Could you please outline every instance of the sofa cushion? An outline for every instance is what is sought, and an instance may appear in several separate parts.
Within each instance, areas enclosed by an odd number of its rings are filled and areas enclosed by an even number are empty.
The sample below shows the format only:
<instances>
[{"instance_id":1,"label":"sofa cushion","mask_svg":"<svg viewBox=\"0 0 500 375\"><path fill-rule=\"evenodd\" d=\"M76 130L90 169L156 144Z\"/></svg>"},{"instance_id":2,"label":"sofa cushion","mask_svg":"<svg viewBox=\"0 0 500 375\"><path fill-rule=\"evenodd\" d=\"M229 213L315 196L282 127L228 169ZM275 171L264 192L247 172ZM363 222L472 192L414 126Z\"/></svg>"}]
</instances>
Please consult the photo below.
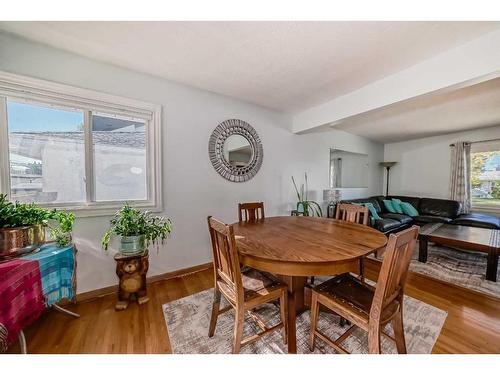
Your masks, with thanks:
<instances>
[{"instance_id":1,"label":"sofa cushion","mask_svg":"<svg viewBox=\"0 0 500 375\"><path fill-rule=\"evenodd\" d=\"M381 213L380 215L382 218L396 220L400 222L401 224L406 225L412 223L413 221L412 217L410 217L404 214L392 213Z\"/></svg>"},{"instance_id":2,"label":"sofa cushion","mask_svg":"<svg viewBox=\"0 0 500 375\"><path fill-rule=\"evenodd\" d=\"M372 217L375 219L381 219L381 218L378 213L376 209L373 204L374 203L368 202L363 204L363 205L367 207L369 211L371 217Z\"/></svg>"},{"instance_id":3,"label":"sofa cushion","mask_svg":"<svg viewBox=\"0 0 500 375\"><path fill-rule=\"evenodd\" d=\"M387 232L398 228L402 225L401 222L396 220L387 218L385 218L378 220L374 220L374 222L373 227L378 230L382 232Z\"/></svg>"},{"instance_id":4,"label":"sofa cushion","mask_svg":"<svg viewBox=\"0 0 500 375\"><path fill-rule=\"evenodd\" d=\"M496 216L483 214L472 213L470 214L463 214L456 218L452 223L457 225L461 225L493 229L500 229L500 218Z\"/></svg>"},{"instance_id":5,"label":"sofa cushion","mask_svg":"<svg viewBox=\"0 0 500 375\"><path fill-rule=\"evenodd\" d=\"M425 215L419 215L412 218L418 223L451 223L453 220L448 217L441 216Z\"/></svg>"},{"instance_id":6,"label":"sofa cushion","mask_svg":"<svg viewBox=\"0 0 500 375\"><path fill-rule=\"evenodd\" d=\"M397 212L392 201L393 200L383 200L383 204L386 212L394 213L398 213Z\"/></svg>"},{"instance_id":7,"label":"sofa cushion","mask_svg":"<svg viewBox=\"0 0 500 375\"><path fill-rule=\"evenodd\" d=\"M393 206L397 214L403 214L404 213L402 208L401 205L402 201L399 199L394 198L392 199L391 199Z\"/></svg>"},{"instance_id":8,"label":"sofa cushion","mask_svg":"<svg viewBox=\"0 0 500 375\"><path fill-rule=\"evenodd\" d=\"M410 203L414 208L418 209L421 198L417 197L405 196L387 196L386 200L387 199L398 199L404 202Z\"/></svg>"},{"instance_id":9,"label":"sofa cushion","mask_svg":"<svg viewBox=\"0 0 500 375\"><path fill-rule=\"evenodd\" d=\"M377 212L378 213L382 212L382 211L378 197L371 197L367 198L357 199L348 200L344 200L339 203L359 203L357 204L371 203L374 205L373 206Z\"/></svg>"},{"instance_id":10,"label":"sofa cushion","mask_svg":"<svg viewBox=\"0 0 500 375\"><path fill-rule=\"evenodd\" d=\"M416 210L414 206L407 202L401 202L401 207L405 215L412 216L410 217L418 216L419 214L417 210Z\"/></svg>"},{"instance_id":11,"label":"sofa cushion","mask_svg":"<svg viewBox=\"0 0 500 375\"><path fill-rule=\"evenodd\" d=\"M452 200L439 199L427 198L422 198L418 208L416 207L420 215L425 216L429 215L432 216L439 216L452 219L456 218L459 214L460 210L460 203L456 201Z\"/></svg>"}]
</instances>

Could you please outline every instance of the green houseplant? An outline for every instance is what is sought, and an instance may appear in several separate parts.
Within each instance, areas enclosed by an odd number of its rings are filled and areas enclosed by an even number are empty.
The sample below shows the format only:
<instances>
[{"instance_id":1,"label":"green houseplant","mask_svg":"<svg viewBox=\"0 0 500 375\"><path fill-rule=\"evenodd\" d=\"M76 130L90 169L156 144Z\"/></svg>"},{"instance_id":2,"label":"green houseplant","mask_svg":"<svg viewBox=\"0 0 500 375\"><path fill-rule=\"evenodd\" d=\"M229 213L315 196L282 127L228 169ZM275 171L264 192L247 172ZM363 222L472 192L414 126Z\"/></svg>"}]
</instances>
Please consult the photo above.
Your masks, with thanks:
<instances>
[{"instance_id":1,"label":"green houseplant","mask_svg":"<svg viewBox=\"0 0 500 375\"><path fill-rule=\"evenodd\" d=\"M53 219L57 220L59 226L55 227L51 227L49 233L51 238L55 241L58 246L62 247L67 245L72 242L72 231L74 226L75 216L73 212L56 211L53 215Z\"/></svg>"},{"instance_id":2,"label":"green houseplant","mask_svg":"<svg viewBox=\"0 0 500 375\"><path fill-rule=\"evenodd\" d=\"M48 210L40 207L34 203L22 203L17 201L13 203L8 200L6 194L0 194L0 228L13 228L25 226L35 226L39 225L46 226L49 219L54 217L56 210Z\"/></svg>"},{"instance_id":3,"label":"green houseplant","mask_svg":"<svg viewBox=\"0 0 500 375\"><path fill-rule=\"evenodd\" d=\"M71 241L71 232L75 217L73 213L47 209L40 207L34 203L22 203L17 201L13 203L8 200L6 194L0 194L0 256L9 256L32 250L39 246L45 242L45 228L50 226L50 237L60 246L68 245ZM48 225L51 220L56 220L58 223L58 227Z\"/></svg>"},{"instance_id":4,"label":"green houseplant","mask_svg":"<svg viewBox=\"0 0 500 375\"><path fill-rule=\"evenodd\" d=\"M17 202L13 203L8 200L6 194L0 194L0 257L9 256L31 251L45 242L45 228L49 219L51 218L55 211L50 211L42 208L33 203L23 203Z\"/></svg>"},{"instance_id":5,"label":"green houseplant","mask_svg":"<svg viewBox=\"0 0 500 375\"><path fill-rule=\"evenodd\" d=\"M13 222L12 218L14 214L14 204L7 199L7 195L5 194L0 194L0 228L6 228L11 227L12 222Z\"/></svg>"},{"instance_id":6,"label":"green houseplant","mask_svg":"<svg viewBox=\"0 0 500 375\"><path fill-rule=\"evenodd\" d=\"M114 217L110 222L110 227L102 237L102 246L104 250L108 249L111 236L115 235L120 237L120 251L123 253L134 253L144 250L150 243L157 244L159 240L164 241L172 229L172 224L170 219L159 216L155 216L149 211L141 211L125 204L120 210L116 212Z\"/></svg>"},{"instance_id":7,"label":"green houseplant","mask_svg":"<svg viewBox=\"0 0 500 375\"><path fill-rule=\"evenodd\" d=\"M320 205L316 202L308 199L308 182L307 173L304 173L304 177L305 183L301 184L300 189L298 188L294 178L292 175L292 180L297 196L298 201L296 207L297 211L303 214L303 216L313 216L315 215L321 217L322 215L322 210Z\"/></svg>"}]
</instances>

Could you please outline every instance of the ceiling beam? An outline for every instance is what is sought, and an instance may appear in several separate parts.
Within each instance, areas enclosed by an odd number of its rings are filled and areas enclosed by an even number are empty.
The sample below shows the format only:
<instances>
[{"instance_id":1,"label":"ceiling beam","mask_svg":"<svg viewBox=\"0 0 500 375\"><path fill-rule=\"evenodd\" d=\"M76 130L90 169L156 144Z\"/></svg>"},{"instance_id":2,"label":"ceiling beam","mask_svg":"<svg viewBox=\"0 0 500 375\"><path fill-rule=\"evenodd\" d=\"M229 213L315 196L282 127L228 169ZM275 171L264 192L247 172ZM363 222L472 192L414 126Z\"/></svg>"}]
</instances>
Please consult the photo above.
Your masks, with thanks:
<instances>
[{"instance_id":1,"label":"ceiling beam","mask_svg":"<svg viewBox=\"0 0 500 375\"><path fill-rule=\"evenodd\" d=\"M299 134L312 131L319 127L333 126L350 117L410 99L419 96L444 90L452 90L476 84L500 76L500 29L499 29L460 46L447 51L397 73L374 82L359 89L322 104L298 113L293 116L292 131Z\"/></svg>"}]
</instances>

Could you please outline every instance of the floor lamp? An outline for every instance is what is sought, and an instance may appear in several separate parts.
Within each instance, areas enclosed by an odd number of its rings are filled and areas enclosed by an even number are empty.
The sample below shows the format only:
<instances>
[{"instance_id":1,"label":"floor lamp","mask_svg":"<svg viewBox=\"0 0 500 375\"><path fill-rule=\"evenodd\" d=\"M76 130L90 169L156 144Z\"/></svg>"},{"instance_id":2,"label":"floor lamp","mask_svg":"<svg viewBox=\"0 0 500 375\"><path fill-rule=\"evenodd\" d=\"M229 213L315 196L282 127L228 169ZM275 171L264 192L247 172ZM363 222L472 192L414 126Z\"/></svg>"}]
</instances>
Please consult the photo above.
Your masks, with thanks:
<instances>
[{"instance_id":1,"label":"floor lamp","mask_svg":"<svg viewBox=\"0 0 500 375\"><path fill-rule=\"evenodd\" d=\"M389 180L390 168L396 164L398 163L396 162L380 162L379 164L384 167L386 168L386 192L385 196L388 196L389 182Z\"/></svg>"}]
</instances>

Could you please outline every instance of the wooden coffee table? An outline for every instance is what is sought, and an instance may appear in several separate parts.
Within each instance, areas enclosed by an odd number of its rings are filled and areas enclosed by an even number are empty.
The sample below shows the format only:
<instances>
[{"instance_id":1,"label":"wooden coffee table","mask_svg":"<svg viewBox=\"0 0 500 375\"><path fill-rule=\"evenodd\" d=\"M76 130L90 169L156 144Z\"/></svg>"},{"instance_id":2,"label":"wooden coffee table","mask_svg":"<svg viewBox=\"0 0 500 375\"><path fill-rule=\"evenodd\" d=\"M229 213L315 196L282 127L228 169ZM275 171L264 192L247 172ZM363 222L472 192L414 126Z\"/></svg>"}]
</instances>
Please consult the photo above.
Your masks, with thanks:
<instances>
[{"instance_id":1,"label":"wooden coffee table","mask_svg":"<svg viewBox=\"0 0 500 375\"><path fill-rule=\"evenodd\" d=\"M457 247L466 250L488 253L487 263L486 280L497 281L498 258L500 254L500 230L473 227L438 223L431 223L421 227L419 238L419 262L427 262L428 246L428 241L433 242L441 245Z\"/></svg>"}]
</instances>

